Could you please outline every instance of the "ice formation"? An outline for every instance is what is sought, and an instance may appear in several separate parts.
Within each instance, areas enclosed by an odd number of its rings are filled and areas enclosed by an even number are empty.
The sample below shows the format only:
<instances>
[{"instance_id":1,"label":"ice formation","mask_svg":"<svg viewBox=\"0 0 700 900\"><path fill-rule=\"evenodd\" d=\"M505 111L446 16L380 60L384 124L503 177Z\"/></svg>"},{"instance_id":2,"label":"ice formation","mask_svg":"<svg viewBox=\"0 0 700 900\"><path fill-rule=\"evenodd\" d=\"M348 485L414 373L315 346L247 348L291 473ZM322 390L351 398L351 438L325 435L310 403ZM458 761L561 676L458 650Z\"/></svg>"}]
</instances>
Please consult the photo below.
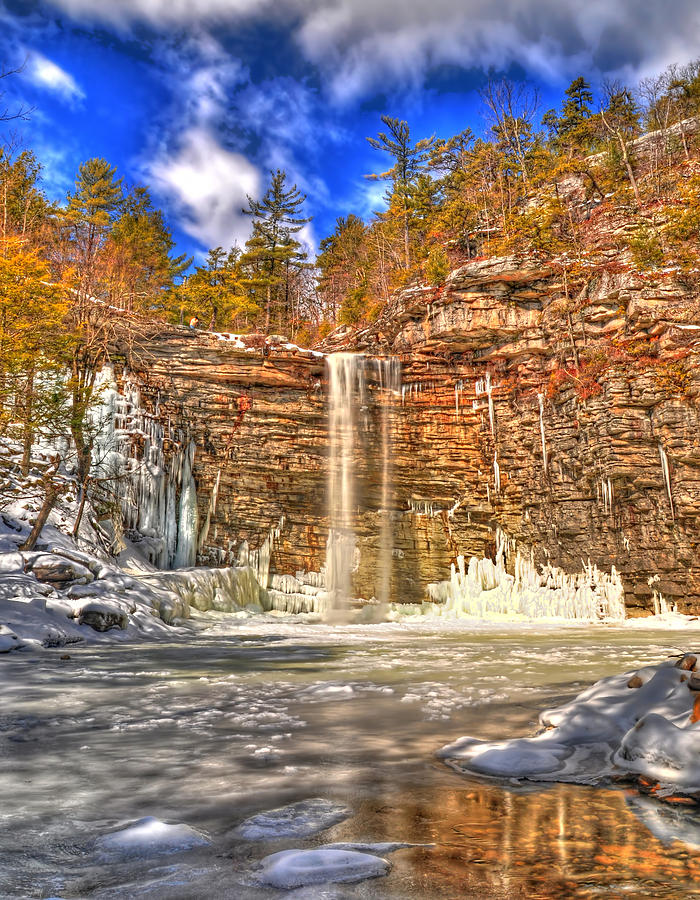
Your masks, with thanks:
<instances>
[{"instance_id":1,"label":"ice formation","mask_svg":"<svg viewBox=\"0 0 700 900\"><path fill-rule=\"evenodd\" d=\"M204 834L184 824L171 825L149 816L137 821L122 829L98 838L95 843L96 848L102 858L145 857L163 854L169 854L190 849L194 847L207 845L211 842Z\"/></svg>"},{"instance_id":2,"label":"ice formation","mask_svg":"<svg viewBox=\"0 0 700 900\"><path fill-rule=\"evenodd\" d=\"M670 469L667 455L661 443L658 446L663 476L664 483L669 502L672 521L675 519L675 513L672 494L671 486Z\"/></svg>"},{"instance_id":3,"label":"ice formation","mask_svg":"<svg viewBox=\"0 0 700 900\"><path fill-rule=\"evenodd\" d=\"M547 473L548 461L546 442L544 419L544 397L542 393L538 393L539 417L540 431L542 451L542 460L543 470L545 474Z\"/></svg>"},{"instance_id":4,"label":"ice formation","mask_svg":"<svg viewBox=\"0 0 700 900\"><path fill-rule=\"evenodd\" d=\"M613 510L613 501L614 497L612 484L609 478L601 480L601 487L604 515L611 515Z\"/></svg>"},{"instance_id":5,"label":"ice formation","mask_svg":"<svg viewBox=\"0 0 700 900\"><path fill-rule=\"evenodd\" d=\"M322 847L311 850L288 850L279 852L267 857L263 860L259 877L262 882L279 889L287 890L308 885L329 883L351 883L388 874L391 867L387 860L368 853L356 851L332 849Z\"/></svg>"},{"instance_id":6,"label":"ice formation","mask_svg":"<svg viewBox=\"0 0 700 900\"><path fill-rule=\"evenodd\" d=\"M256 841L277 840L288 837L302 838L318 833L348 818L352 813L350 809L344 806L322 798L314 798L283 807L256 814L243 822L233 830L233 835L244 840Z\"/></svg>"},{"instance_id":7,"label":"ice formation","mask_svg":"<svg viewBox=\"0 0 700 900\"><path fill-rule=\"evenodd\" d=\"M550 565L544 565L539 572L531 555L515 549L514 574L510 575L506 570L505 560L507 551L513 550L504 534L499 531L495 564L491 559L472 557L468 562L460 555L452 566L450 580L429 585L428 592L431 602L424 604L424 611L438 616L487 618L495 616L591 620L608 619L621 620L625 618L624 592L621 580L614 566L608 576L588 561L579 574L568 574Z\"/></svg>"},{"instance_id":8,"label":"ice formation","mask_svg":"<svg viewBox=\"0 0 700 900\"><path fill-rule=\"evenodd\" d=\"M121 483L120 502L124 529L140 540L140 551L156 566L163 569L193 565L198 547L196 489L193 473L194 445L181 431L163 425L156 415L149 414L142 407L138 386L126 377L120 394L112 366L107 366L101 372L96 383L96 392L101 404L91 414L98 431L94 456L96 476L114 484ZM173 451L166 456L165 441L172 443Z\"/></svg>"},{"instance_id":9,"label":"ice formation","mask_svg":"<svg viewBox=\"0 0 700 900\"><path fill-rule=\"evenodd\" d=\"M543 712L540 716L541 731L536 737L497 741L483 741L466 736L442 748L437 754L457 770L501 778L598 783L618 777L638 780L658 797L682 794L700 798L700 673L697 654L687 653L678 658L601 680L561 707Z\"/></svg>"},{"instance_id":10,"label":"ice formation","mask_svg":"<svg viewBox=\"0 0 700 900\"><path fill-rule=\"evenodd\" d=\"M491 435L495 437L495 411L492 391L493 387L491 378L491 374L487 372L484 378L478 379L475 385L475 395L477 398L486 394L488 408L489 424ZM474 408L478 407L478 401L474 400Z\"/></svg>"}]
</instances>

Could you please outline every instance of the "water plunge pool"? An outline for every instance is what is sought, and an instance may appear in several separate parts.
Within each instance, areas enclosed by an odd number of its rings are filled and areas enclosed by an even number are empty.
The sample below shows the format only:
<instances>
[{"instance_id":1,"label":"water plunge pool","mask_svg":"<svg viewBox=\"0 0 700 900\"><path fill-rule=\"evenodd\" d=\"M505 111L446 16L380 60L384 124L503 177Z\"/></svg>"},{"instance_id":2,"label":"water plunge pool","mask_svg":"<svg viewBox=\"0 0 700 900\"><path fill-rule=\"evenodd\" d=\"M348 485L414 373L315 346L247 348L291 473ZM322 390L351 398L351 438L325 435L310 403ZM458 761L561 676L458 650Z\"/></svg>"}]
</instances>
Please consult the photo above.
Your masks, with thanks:
<instances>
[{"instance_id":1,"label":"water plunge pool","mask_svg":"<svg viewBox=\"0 0 700 900\"><path fill-rule=\"evenodd\" d=\"M663 806L623 786L513 785L462 777L434 758L435 751L464 733L489 739L534 733L539 710L567 700L597 679L675 654L684 638L679 632L619 627L500 626L419 622L373 626L334 626L263 617L245 621L208 615L190 640L170 643L75 648L38 654L15 654L1 661L4 676L0 736L4 764L0 770L0 897L266 898L284 896L339 898L524 898L621 896L682 897L697 891L700 818L694 809ZM256 862L280 849L317 847L331 842L387 842L430 844L390 852L390 875L356 884L303 888L291 894L257 883ZM145 816L188 825L209 837L211 844L172 854L104 858L94 840ZM312 798L322 798L349 809L348 817L317 834L269 841L243 840L233 830L250 815Z\"/></svg>"}]
</instances>

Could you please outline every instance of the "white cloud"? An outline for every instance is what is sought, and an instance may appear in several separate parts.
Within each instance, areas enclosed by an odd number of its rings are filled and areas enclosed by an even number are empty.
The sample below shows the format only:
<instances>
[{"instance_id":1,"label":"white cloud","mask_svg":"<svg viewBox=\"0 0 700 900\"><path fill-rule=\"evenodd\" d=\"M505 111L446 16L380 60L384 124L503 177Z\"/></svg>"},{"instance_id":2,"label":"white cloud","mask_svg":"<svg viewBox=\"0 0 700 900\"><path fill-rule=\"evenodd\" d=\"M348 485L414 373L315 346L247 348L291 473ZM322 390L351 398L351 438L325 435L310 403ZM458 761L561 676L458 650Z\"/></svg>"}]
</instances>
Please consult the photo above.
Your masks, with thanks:
<instances>
[{"instance_id":1,"label":"white cloud","mask_svg":"<svg viewBox=\"0 0 700 900\"><path fill-rule=\"evenodd\" d=\"M31 50L28 54L24 74L35 86L55 93L63 100L69 103L74 103L83 99L85 94L72 75L47 58L37 51Z\"/></svg>"},{"instance_id":2,"label":"white cloud","mask_svg":"<svg viewBox=\"0 0 700 900\"><path fill-rule=\"evenodd\" d=\"M63 9L76 19L102 20L118 26L124 26L133 21L144 21L156 25L175 25L214 21L230 21L243 16L259 13L275 0L96 0L53 0L53 4Z\"/></svg>"},{"instance_id":3,"label":"white cloud","mask_svg":"<svg viewBox=\"0 0 700 900\"><path fill-rule=\"evenodd\" d=\"M481 0L261 0L111 0L97 4L92 0L52 0L53 4L78 18L101 19L125 28L132 22L144 21L161 30L174 27L233 28L242 21L285 27L294 36L307 59L318 67L333 98L340 102L357 100L376 90L392 91L421 86L430 70L447 63L468 70L493 68L500 71L514 63L543 78L559 80L583 73L594 80L597 76L623 73L631 78L661 69L673 61L683 62L697 55L700 30L700 4L695 0L675 0L671 5L639 0Z\"/></svg>"},{"instance_id":4,"label":"white cloud","mask_svg":"<svg viewBox=\"0 0 700 900\"><path fill-rule=\"evenodd\" d=\"M221 246L227 248L237 241L242 246L250 233L250 221L240 210L247 205L246 195L257 196L260 191L260 172L243 155L227 150L210 130L201 126L196 126L183 134L179 148L174 155L161 157L150 164L150 174L160 192L168 197L180 215L183 228L206 247Z\"/></svg>"}]
</instances>

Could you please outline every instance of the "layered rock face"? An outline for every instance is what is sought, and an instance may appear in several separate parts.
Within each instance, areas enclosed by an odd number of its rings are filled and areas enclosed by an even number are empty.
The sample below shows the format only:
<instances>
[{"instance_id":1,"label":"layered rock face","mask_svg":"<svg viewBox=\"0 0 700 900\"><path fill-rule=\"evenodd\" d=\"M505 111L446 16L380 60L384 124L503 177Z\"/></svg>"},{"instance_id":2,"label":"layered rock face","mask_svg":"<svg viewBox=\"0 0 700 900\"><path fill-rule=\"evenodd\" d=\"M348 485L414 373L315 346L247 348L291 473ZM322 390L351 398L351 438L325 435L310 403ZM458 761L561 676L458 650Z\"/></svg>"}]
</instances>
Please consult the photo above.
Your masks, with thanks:
<instances>
[{"instance_id":1,"label":"layered rock face","mask_svg":"<svg viewBox=\"0 0 700 900\"><path fill-rule=\"evenodd\" d=\"M595 269L574 305L563 272L537 260L493 259L472 262L452 273L443 287L410 289L397 296L376 325L358 334L337 334L328 347L401 357L404 387L391 401L394 482L392 597L405 602L422 600L428 584L446 578L457 554L494 556L497 527L540 563L551 563L574 573L589 559L605 571L614 565L622 575L629 611L675 603L681 612L700 612L700 563L698 559L700 500L698 304L692 289L670 273L645 278L617 265ZM163 422L188 431L196 444L194 467L199 513L199 561L217 564L235 560L243 540L256 549L279 527L271 548L271 572L319 571L324 562L328 526L326 380L322 357L284 344L232 341L170 328L145 333L124 352L127 367L142 385L142 401ZM358 551L354 587L360 597L376 595L381 502L380 393L371 378L357 442Z\"/></svg>"}]
</instances>

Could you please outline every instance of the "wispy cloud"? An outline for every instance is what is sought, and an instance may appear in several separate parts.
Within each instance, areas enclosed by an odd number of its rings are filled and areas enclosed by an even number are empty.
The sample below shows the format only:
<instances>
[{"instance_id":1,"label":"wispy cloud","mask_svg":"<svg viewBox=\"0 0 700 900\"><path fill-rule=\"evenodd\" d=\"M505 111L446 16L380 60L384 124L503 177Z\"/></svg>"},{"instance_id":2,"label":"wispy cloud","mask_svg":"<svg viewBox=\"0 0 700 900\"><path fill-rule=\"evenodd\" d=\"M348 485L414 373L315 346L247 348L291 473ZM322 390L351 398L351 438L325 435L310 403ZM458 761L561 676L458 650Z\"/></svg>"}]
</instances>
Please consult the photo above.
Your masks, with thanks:
<instances>
[{"instance_id":1,"label":"wispy cloud","mask_svg":"<svg viewBox=\"0 0 700 900\"><path fill-rule=\"evenodd\" d=\"M37 88L50 91L64 101L70 104L74 104L85 98L85 94L72 75L36 50L27 50L27 60L23 72L24 76Z\"/></svg>"},{"instance_id":2,"label":"wispy cloud","mask_svg":"<svg viewBox=\"0 0 700 900\"><path fill-rule=\"evenodd\" d=\"M206 247L221 246L227 248L235 243L244 244L250 229L250 221L240 212L246 204L246 195L257 196L260 190L260 172L243 155L231 151L222 146L217 136L205 127L196 127L186 131L176 153L155 159L150 165L150 174L158 190L169 198L178 213L183 229Z\"/></svg>"}]
</instances>

